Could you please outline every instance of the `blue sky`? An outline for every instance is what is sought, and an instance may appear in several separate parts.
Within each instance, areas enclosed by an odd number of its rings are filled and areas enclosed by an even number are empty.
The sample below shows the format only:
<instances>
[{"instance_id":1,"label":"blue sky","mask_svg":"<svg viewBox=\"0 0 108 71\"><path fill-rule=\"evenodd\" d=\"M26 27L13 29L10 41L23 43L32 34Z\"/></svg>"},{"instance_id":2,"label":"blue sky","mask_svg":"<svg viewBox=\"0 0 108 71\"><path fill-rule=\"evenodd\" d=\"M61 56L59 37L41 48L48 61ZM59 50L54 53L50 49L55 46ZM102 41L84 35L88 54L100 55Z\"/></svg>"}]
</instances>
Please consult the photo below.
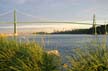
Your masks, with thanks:
<instances>
[{"instance_id":1,"label":"blue sky","mask_svg":"<svg viewBox=\"0 0 108 71\"><path fill-rule=\"evenodd\" d=\"M0 0L0 14L1 14L8 11L15 9L17 9L22 12L30 14L40 19L40 18L45 19L60 20L67 20L71 21L78 20L92 20L92 15L95 13L97 17L98 20L104 20L108 18L108 0Z\"/></svg>"}]
</instances>

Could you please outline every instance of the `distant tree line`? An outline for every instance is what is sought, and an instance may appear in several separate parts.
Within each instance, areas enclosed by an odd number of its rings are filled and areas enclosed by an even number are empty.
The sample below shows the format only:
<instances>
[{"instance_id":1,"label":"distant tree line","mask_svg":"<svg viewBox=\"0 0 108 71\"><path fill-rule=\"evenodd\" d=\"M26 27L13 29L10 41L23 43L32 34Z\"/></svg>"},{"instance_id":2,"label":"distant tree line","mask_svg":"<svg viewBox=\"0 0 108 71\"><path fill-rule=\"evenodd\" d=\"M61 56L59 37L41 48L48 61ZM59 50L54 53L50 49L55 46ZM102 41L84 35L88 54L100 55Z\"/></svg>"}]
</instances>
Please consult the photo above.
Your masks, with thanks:
<instances>
[{"instance_id":1,"label":"distant tree line","mask_svg":"<svg viewBox=\"0 0 108 71\"><path fill-rule=\"evenodd\" d=\"M92 27L88 29L78 29L66 31L61 31L51 33L53 34L94 34L95 33L94 29L95 31L95 28ZM97 34L106 34L104 33L108 32L108 25L104 26L106 25L100 25L102 26L98 26L97 25L96 30ZM106 26L106 30L105 28Z\"/></svg>"}]
</instances>

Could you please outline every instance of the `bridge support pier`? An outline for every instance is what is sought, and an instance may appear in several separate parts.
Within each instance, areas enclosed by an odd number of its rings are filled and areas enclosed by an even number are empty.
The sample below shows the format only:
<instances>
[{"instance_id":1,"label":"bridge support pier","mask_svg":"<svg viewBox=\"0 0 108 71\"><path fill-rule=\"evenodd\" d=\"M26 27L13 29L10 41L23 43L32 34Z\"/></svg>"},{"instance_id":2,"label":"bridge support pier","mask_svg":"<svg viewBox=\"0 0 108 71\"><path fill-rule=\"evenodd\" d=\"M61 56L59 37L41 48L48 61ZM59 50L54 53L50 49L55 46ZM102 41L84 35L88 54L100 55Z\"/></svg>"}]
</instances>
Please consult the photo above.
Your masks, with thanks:
<instances>
[{"instance_id":1,"label":"bridge support pier","mask_svg":"<svg viewBox=\"0 0 108 71\"><path fill-rule=\"evenodd\" d=\"M105 21L105 33L107 36L107 25Z\"/></svg>"},{"instance_id":2,"label":"bridge support pier","mask_svg":"<svg viewBox=\"0 0 108 71\"><path fill-rule=\"evenodd\" d=\"M93 34L96 35L97 35L96 23L96 18L94 13L93 18Z\"/></svg>"},{"instance_id":3,"label":"bridge support pier","mask_svg":"<svg viewBox=\"0 0 108 71\"><path fill-rule=\"evenodd\" d=\"M16 10L14 10L14 36L18 35L17 34L16 23L17 25L16 18Z\"/></svg>"}]
</instances>

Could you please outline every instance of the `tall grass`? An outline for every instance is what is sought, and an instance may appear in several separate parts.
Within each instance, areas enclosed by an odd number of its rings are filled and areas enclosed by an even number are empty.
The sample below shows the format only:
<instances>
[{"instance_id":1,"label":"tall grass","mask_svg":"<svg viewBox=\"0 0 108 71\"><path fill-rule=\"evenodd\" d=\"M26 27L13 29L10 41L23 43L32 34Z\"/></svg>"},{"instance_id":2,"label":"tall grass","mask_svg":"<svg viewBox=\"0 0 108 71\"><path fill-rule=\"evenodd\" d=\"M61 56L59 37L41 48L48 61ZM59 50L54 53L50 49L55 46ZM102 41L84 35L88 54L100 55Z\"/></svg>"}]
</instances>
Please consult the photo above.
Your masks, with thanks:
<instances>
[{"instance_id":1,"label":"tall grass","mask_svg":"<svg viewBox=\"0 0 108 71\"><path fill-rule=\"evenodd\" d=\"M37 44L34 42L18 42L14 40L10 40L6 38L0 38L0 71L59 71L60 67L59 68L60 63L59 61L59 57L52 54L49 54L42 49L42 47L41 47Z\"/></svg>"},{"instance_id":2,"label":"tall grass","mask_svg":"<svg viewBox=\"0 0 108 71\"><path fill-rule=\"evenodd\" d=\"M69 59L70 63L69 65L65 64L63 64L64 68L62 68L61 64L61 62L60 57L55 55L56 54L50 54L43 50L43 48L39 46L39 45L35 43L37 42L17 42L16 40L12 40L5 38L0 38L0 71L62 71L64 70L69 71L108 71L108 49L106 45L106 41L105 41L106 37L104 40L105 42L103 44L95 44L91 43L90 46L85 47L87 48L77 48L74 50L73 50L72 54ZM60 69L64 69L62 70Z\"/></svg>"},{"instance_id":3,"label":"tall grass","mask_svg":"<svg viewBox=\"0 0 108 71\"><path fill-rule=\"evenodd\" d=\"M74 53L74 55L73 53L71 57L70 55L70 59L69 57L71 64L68 69L68 71L108 71L108 49L105 42L102 44L97 44L97 46L94 46L94 45L95 44L91 44L89 45L93 45L92 47L90 46L89 48L89 46L85 48L78 48L74 50L73 49Z\"/></svg>"}]
</instances>

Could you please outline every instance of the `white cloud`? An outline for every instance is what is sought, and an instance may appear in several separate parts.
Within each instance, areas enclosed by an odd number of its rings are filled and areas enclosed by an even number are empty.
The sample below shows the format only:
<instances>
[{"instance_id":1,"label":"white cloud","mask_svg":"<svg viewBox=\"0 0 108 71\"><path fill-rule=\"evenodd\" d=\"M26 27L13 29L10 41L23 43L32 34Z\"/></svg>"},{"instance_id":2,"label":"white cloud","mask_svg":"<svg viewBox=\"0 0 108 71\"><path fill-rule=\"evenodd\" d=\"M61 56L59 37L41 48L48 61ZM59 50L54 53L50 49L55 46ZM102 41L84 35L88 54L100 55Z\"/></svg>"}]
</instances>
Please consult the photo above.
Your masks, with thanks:
<instances>
[{"instance_id":1,"label":"white cloud","mask_svg":"<svg viewBox=\"0 0 108 71\"><path fill-rule=\"evenodd\" d=\"M23 4L28 0L17 0L17 3L22 4Z\"/></svg>"},{"instance_id":2,"label":"white cloud","mask_svg":"<svg viewBox=\"0 0 108 71\"><path fill-rule=\"evenodd\" d=\"M23 4L27 2L28 1L30 0L0 0L0 4L1 3L13 4L11 3L15 4Z\"/></svg>"},{"instance_id":3,"label":"white cloud","mask_svg":"<svg viewBox=\"0 0 108 71\"><path fill-rule=\"evenodd\" d=\"M10 0L17 4L23 4L27 2L29 0Z\"/></svg>"}]
</instances>

